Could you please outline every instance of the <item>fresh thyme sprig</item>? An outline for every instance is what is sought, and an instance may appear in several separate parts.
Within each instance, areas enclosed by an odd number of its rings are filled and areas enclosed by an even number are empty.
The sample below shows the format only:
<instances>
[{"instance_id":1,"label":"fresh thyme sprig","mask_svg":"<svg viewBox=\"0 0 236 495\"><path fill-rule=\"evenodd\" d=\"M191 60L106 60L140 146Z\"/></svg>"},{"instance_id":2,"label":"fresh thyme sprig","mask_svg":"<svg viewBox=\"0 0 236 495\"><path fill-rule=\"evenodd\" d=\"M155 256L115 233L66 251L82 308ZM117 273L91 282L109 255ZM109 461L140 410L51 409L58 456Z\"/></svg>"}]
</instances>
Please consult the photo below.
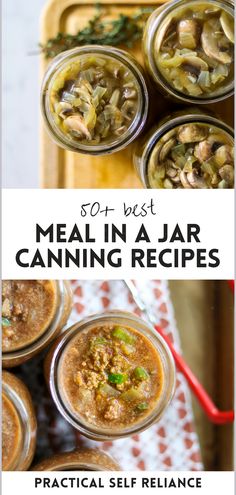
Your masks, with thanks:
<instances>
[{"instance_id":1,"label":"fresh thyme sprig","mask_svg":"<svg viewBox=\"0 0 236 495\"><path fill-rule=\"evenodd\" d=\"M53 58L60 53L69 49L88 44L95 44L117 46L124 45L128 47L132 47L136 41L142 38L144 24L147 18L153 10L151 7L140 9L131 16L127 15L121 14L115 19L106 21L103 20L106 14L106 10L99 5L96 5L96 13L84 28L80 30L77 34L73 35L62 33L58 33L56 37L48 40L46 44L40 46L42 52L46 58Z\"/></svg>"}]
</instances>

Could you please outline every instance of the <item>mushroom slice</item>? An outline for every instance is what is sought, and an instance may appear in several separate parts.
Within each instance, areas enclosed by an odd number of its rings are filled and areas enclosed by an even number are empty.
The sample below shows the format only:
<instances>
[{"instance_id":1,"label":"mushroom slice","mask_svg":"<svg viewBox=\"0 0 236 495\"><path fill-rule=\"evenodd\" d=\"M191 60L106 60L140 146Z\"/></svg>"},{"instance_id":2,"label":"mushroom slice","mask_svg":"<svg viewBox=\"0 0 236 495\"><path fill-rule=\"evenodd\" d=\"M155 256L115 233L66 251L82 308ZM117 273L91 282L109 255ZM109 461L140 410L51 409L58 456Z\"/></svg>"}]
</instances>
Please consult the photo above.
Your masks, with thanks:
<instances>
[{"instance_id":1,"label":"mushroom slice","mask_svg":"<svg viewBox=\"0 0 236 495\"><path fill-rule=\"evenodd\" d=\"M196 56L185 56L183 57L184 59L182 64L181 64L184 69L188 70L188 72L191 72L195 74L200 72L201 71L208 71L208 63L201 58Z\"/></svg>"},{"instance_id":2,"label":"mushroom slice","mask_svg":"<svg viewBox=\"0 0 236 495\"><path fill-rule=\"evenodd\" d=\"M172 138L164 144L161 149L159 154L159 158L160 162L163 162L168 155L172 148L176 143L176 139L174 138Z\"/></svg>"},{"instance_id":3,"label":"mushroom slice","mask_svg":"<svg viewBox=\"0 0 236 495\"><path fill-rule=\"evenodd\" d=\"M234 24L233 19L228 16L224 10L221 14L220 19L221 26L226 36L230 41L230 42L234 44Z\"/></svg>"},{"instance_id":4,"label":"mushroom slice","mask_svg":"<svg viewBox=\"0 0 236 495\"><path fill-rule=\"evenodd\" d=\"M188 124L186 124L181 126L178 131L178 140L182 143L187 143L203 141L208 135L208 131L207 127L202 126L192 123Z\"/></svg>"},{"instance_id":5,"label":"mushroom slice","mask_svg":"<svg viewBox=\"0 0 236 495\"><path fill-rule=\"evenodd\" d=\"M177 184L177 186L177 188L179 183L180 185L181 181L178 173L176 176L171 178L171 179L174 184Z\"/></svg>"},{"instance_id":6,"label":"mushroom slice","mask_svg":"<svg viewBox=\"0 0 236 495\"><path fill-rule=\"evenodd\" d=\"M174 166L174 162L172 160L168 159L167 161L166 159L166 175L170 178L172 179L175 178L178 172L176 168Z\"/></svg>"},{"instance_id":7,"label":"mushroom slice","mask_svg":"<svg viewBox=\"0 0 236 495\"><path fill-rule=\"evenodd\" d=\"M164 68L168 68L170 69L175 68L181 66L184 68L184 66L186 66L188 71L193 73L198 72L202 70L208 70L208 65L206 61L205 61L201 58L195 55L189 55L185 53L183 54L177 54L175 55L171 58L166 59L162 59L161 63Z\"/></svg>"},{"instance_id":8,"label":"mushroom slice","mask_svg":"<svg viewBox=\"0 0 236 495\"><path fill-rule=\"evenodd\" d=\"M233 185L234 179L234 167L229 164L225 164L224 166L220 168L219 173L221 179L225 180L229 185Z\"/></svg>"},{"instance_id":9,"label":"mushroom slice","mask_svg":"<svg viewBox=\"0 0 236 495\"><path fill-rule=\"evenodd\" d=\"M187 175L184 171L181 171L179 175L180 180L184 188L192 188L192 186L188 180Z\"/></svg>"},{"instance_id":10,"label":"mushroom slice","mask_svg":"<svg viewBox=\"0 0 236 495\"><path fill-rule=\"evenodd\" d=\"M184 19L179 22L178 27L179 42L183 48L194 49L197 47L199 35L199 29L196 20L192 19Z\"/></svg>"},{"instance_id":11,"label":"mushroom slice","mask_svg":"<svg viewBox=\"0 0 236 495\"><path fill-rule=\"evenodd\" d=\"M207 56L215 59L224 64L228 64L232 62L232 58L228 53L224 51L220 51L217 38L215 36L215 30L214 26L211 21L211 20L204 22L201 38L202 43L202 47Z\"/></svg>"},{"instance_id":12,"label":"mushroom slice","mask_svg":"<svg viewBox=\"0 0 236 495\"><path fill-rule=\"evenodd\" d=\"M64 124L66 125L69 130L74 131L80 133L85 136L88 140L91 140L92 138L91 134L86 126L83 121L81 117L77 114L76 115L72 115L68 117L64 120Z\"/></svg>"},{"instance_id":13,"label":"mushroom slice","mask_svg":"<svg viewBox=\"0 0 236 495\"><path fill-rule=\"evenodd\" d=\"M229 145L225 144L227 145L220 146L216 151L214 156L216 161L217 165L222 166L227 163L233 162L233 148Z\"/></svg>"},{"instance_id":14,"label":"mushroom slice","mask_svg":"<svg viewBox=\"0 0 236 495\"><path fill-rule=\"evenodd\" d=\"M203 177L201 177L198 175L196 170L194 169L193 171L188 173L187 175L187 179L192 188L200 189L203 188L208 188L208 187Z\"/></svg>"},{"instance_id":15,"label":"mushroom slice","mask_svg":"<svg viewBox=\"0 0 236 495\"><path fill-rule=\"evenodd\" d=\"M195 146L194 155L199 161L201 163L202 163L208 160L212 155L212 144L208 139L203 141L202 141Z\"/></svg>"}]
</instances>

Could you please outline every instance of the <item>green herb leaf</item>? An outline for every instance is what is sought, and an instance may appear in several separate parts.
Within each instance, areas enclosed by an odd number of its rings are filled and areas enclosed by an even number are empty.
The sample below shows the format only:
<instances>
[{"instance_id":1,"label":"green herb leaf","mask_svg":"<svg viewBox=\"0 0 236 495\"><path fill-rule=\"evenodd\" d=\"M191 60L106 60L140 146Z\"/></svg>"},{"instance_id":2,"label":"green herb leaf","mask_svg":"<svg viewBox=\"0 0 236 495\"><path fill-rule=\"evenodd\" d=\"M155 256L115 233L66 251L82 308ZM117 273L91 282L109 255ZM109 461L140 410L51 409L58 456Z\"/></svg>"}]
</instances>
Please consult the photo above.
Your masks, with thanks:
<instances>
[{"instance_id":1,"label":"green herb leaf","mask_svg":"<svg viewBox=\"0 0 236 495\"><path fill-rule=\"evenodd\" d=\"M130 16L128 15L121 14L116 18L112 20L103 20L107 13L106 9L97 4L96 7L96 12L94 16L83 29L79 31L74 35L63 33L58 33L56 37L48 40L46 44L40 44L41 51L45 56L47 58L52 58L64 51L80 46L88 44L95 44L117 46L124 45L131 47L139 40L142 38L144 26L148 16L153 12L153 7L140 9Z\"/></svg>"}]
</instances>

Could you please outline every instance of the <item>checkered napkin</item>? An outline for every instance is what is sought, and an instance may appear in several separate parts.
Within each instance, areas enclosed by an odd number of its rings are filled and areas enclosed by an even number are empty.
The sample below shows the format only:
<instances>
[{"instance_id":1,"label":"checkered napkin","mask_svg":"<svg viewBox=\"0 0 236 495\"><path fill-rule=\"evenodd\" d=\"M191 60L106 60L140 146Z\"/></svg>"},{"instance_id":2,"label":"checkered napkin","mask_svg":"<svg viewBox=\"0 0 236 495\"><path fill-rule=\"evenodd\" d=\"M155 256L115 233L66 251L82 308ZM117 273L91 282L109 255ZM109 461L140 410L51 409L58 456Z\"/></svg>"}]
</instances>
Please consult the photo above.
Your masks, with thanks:
<instances>
[{"instance_id":1,"label":"checkered napkin","mask_svg":"<svg viewBox=\"0 0 236 495\"><path fill-rule=\"evenodd\" d=\"M47 391L44 381L42 369L44 353L17 369L18 374L29 385L37 411L38 423L38 439L36 455L36 462L50 456L54 453L72 450L76 447L98 447L108 452L120 465L123 470L201 470L202 466L198 439L195 430L190 396L187 384L181 373L177 372L177 385L175 395L170 405L159 422L140 434L136 434L131 437L114 441L97 442L87 439L81 435L66 422L57 411ZM74 296L74 304L67 327L92 313L115 309L125 310L140 315L140 312L123 281L72 281L71 284ZM179 337L169 293L167 281L136 281L136 285L148 309L156 315L156 323L161 326L169 337L174 341L176 349L180 349Z\"/></svg>"}]
</instances>

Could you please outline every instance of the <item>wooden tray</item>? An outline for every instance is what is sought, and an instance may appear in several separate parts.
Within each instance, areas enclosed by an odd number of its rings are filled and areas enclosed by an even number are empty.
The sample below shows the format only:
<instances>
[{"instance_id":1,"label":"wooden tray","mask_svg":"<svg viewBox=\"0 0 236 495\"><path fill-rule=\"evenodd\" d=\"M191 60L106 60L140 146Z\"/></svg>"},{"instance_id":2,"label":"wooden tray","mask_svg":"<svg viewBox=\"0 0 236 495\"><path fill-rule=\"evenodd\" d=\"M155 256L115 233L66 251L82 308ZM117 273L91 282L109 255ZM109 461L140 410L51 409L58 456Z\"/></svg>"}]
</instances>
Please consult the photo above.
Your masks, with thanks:
<instances>
[{"instance_id":1,"label":"wooden tray","mask_svg":"<svg viewBox=\"0 0 236 495\"><path fill-rule=\"evenodd\" d=\"M138 188L142 186L134 170L132 162L132 144L124 150L110 156L100 157L91 157L66 151L60 148L54 143L45 130L42 123L41 136L41 157L40 161L41 173L41 187L46 188ZM43 12L41 28L41 42L45 43L49 38L56 36L58 32L65 32L76 33L94 14L94 1L82 0L49 0ZM100 4L106 6L108 17L116 16L120 13L131 14L140 7L147 7L148 0L117 0L115 4L113 0L100 0ZM228 124L233 125L233 98L214 105L212 109L219 114ZM162 96L158 94L157 109L157 118L160 114L160 106L163 110L176 107L171 103ZM141 43L137 43L132 52L142 64ZM166 0L152 0L148 5L155 7L166 2ZM41 71L43 76L48 63L43 56L41 62Z\"/></svg>"}]
</instances>

